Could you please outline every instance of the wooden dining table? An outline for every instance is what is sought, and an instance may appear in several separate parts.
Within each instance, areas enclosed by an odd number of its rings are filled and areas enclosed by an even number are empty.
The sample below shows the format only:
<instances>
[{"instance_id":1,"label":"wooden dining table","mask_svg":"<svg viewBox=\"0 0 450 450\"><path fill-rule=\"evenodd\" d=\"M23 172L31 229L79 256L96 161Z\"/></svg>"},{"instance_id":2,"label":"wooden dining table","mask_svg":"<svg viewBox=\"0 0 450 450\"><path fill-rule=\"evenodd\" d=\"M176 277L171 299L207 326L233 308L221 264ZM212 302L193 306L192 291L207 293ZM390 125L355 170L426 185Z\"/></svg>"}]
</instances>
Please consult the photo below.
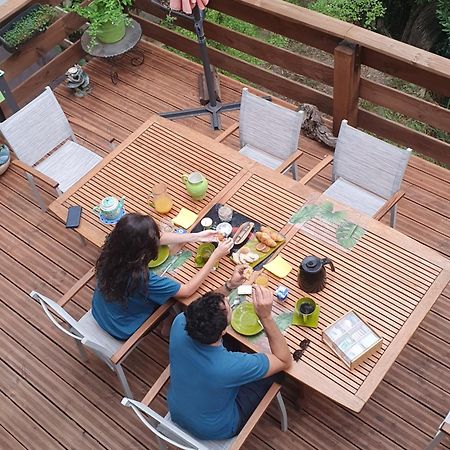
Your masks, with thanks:
<instances>
[{"instance_id":1,"label":"wooden dining table","mask_svg":"<svg viewBox=\"0 0 450 450\"><path fill-rule=\"evenodd\" d=\"M320 307L318 326L314 328L291 325L282 330L292 353L303 339L309 338L310 344L299 361L293 363L287 372L289 376L354 411L359 412L375 390L401 351L450 280L450 261L436 252L384 224L325 197L319 192L243 156L233 149L178 123L154 116L146 122L73 187L48 206L64 222L70 205L82 205L83 211L78 233L100 247L113 226L102 224L92 210L106 195L125 196L125 211L151 214L158 222L172 219L183 206L199 215L196 224L216 203L224 203L256 222L282 232L287 239L274 255L281 255L293 268L286 278L280 279L268 272L269 287L274 290L281 284L290 290L285 301L274 300L273 314L277 316L294 312L296 300L307 295L312 297ZM352 370L322 341L322 330L352 309L383 339L382 348ZM342 211L347 220L363 229L364 233L351 249L342 247L336 239L336 226L316 217L302 224L290 223L292 215L306 205L319 205L324 202L331 202L335 211ZM297 279L299 264L308 254L333 259L336 272L327 271L327 284L319 293L307 294L300 289ZM158 215L147 199L154 183L164 181L175 203L172 211L166 216ZM219 288L231 275L234 265L230 258L223 258L218 269L212 272L190 301L207 292ZM193 200L186 191L181 175L199 170L208 179L209 185L206 197L200 201ZM199 270L192 257L169 275L181 282L187 282ZM230 328L229 333L256 352L266 348L263 334L260 339L244 337ZM187 248L194 252L197 244L188 244Z\"/></svg>"}]
</instances>

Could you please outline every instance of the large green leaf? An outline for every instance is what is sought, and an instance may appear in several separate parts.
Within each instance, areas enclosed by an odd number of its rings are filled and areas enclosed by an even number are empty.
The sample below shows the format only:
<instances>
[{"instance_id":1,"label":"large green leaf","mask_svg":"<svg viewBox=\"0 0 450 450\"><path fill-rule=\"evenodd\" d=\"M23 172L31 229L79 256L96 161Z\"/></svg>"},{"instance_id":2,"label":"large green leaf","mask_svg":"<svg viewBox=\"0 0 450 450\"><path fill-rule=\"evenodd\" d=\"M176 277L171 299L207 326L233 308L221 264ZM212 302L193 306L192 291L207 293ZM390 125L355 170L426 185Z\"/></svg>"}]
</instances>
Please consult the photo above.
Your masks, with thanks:
<instances>
[{"instance_id":1,"label":"large green leaf","mask_svg":"<svg viewBox=\"0 0 450 450\"><path fill-rule=\"evenodd\" d=\"M347 221L343 221L338 227L336 231L336 237L339 244L343 247L347 249L351 249L364 234L365 230L354 223Z\"/></svg>"},{"instance_id":2,"label":"large green leaf","mask_svg":"<svg viewBox=\"0 0 450 450\"><path fill-rule=\"evenodd\" d=\"M290 219L290 223L294 224L307 222L308 221L314 218L319 212L320 207L317 205L312 204L310 205L306 205L301 208L295 213L292 215Z\"/></svg>"},{"instance_id":3,"label":"large green leaf","mask_svg":"<svg viewBox=\"0 0 450 450\"><path fill-rule=\"evenodd\" d=\"M327 222L334 224L338 224L342 222L347 214L343 211L339 211L335 212L333 211L334 207L331 201L325 201L320 205L319 214L320 218Z\"/></svg>"},{"instance_id":4,"label":"large green leaf","mask_svg":"<svg viewBox=\"0 0 450 450\"><path fill-rule=\"evenodd\" d=\"M172 256L171 256L161 265L154 269L154 273L159 274L163 273L168 266L169 268L168 273L172 272L184 264L188 259L192 257L193 253L188 250L184 250Z\"/></svg>"}]
</instances>

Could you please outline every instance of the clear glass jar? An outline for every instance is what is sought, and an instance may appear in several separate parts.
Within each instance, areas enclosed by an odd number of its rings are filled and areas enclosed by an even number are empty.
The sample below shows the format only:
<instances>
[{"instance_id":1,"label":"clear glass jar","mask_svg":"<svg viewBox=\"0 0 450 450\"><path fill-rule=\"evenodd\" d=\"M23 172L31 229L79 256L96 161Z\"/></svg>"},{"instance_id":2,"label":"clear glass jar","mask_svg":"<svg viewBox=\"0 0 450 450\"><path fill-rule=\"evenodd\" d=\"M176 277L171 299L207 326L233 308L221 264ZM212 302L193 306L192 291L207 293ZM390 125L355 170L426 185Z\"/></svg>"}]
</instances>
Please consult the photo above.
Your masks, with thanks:
<instances>
[{"instance_id":1,"label":"clear glass jar","mask_svg":"<svg viewBox=\"0 0 450 450\"><path fill-rule=\"evenodd\" d=\"M156 211L161 214L168 214L173 206L173 202L172 197L168 194L167 189L167 185L162 182L155 184L152 191L152 197L150 201L153 205Z\"/></svg>"}]
</instances>

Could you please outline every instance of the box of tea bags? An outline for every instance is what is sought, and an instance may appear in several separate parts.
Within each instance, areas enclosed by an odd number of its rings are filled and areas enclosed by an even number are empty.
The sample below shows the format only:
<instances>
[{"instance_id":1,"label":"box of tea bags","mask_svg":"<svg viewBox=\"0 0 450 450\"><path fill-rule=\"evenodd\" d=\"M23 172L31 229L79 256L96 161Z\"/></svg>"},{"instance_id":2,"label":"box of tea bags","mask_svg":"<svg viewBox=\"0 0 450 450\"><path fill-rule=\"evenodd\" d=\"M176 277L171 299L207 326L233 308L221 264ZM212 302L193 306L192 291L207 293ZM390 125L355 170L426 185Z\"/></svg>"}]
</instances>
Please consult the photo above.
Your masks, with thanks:
<instances>
[{"instance_id":1,"label":"box of tea bags","mask_svg":"<svg viewBox=\"0 0 450 450\"><path fill-rule=\"evenodd\" d=\"M351 370L381 348L382 344L382 338L378 335L352 310L351 310L322 331L322 340L331 347Z\"/></svg>"}]
</instances>

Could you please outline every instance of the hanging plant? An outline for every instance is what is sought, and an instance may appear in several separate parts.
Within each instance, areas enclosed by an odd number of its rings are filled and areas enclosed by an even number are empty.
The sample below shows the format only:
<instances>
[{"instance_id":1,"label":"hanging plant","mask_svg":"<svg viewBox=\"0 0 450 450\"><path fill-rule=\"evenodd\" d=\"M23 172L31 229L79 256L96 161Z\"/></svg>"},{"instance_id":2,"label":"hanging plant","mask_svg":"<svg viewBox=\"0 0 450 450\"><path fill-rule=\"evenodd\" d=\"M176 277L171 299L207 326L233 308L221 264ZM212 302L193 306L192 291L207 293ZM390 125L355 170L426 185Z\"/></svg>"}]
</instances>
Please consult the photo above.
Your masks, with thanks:
<instances>
[{"instance_id":1,"label":"hanging plant","mask_svg":"<svg viewBox=\"0 0 450 450\"><path fill-rule=\"evenodd\" d=\"M13 20L0 30L0 41L7 51L13 53L15 52L28 41L38 34L46 30L51 22L56 18L57 12L56 8L50 5L44 5L36 4L14 18Z\"/></svg>"}]
</instances>

